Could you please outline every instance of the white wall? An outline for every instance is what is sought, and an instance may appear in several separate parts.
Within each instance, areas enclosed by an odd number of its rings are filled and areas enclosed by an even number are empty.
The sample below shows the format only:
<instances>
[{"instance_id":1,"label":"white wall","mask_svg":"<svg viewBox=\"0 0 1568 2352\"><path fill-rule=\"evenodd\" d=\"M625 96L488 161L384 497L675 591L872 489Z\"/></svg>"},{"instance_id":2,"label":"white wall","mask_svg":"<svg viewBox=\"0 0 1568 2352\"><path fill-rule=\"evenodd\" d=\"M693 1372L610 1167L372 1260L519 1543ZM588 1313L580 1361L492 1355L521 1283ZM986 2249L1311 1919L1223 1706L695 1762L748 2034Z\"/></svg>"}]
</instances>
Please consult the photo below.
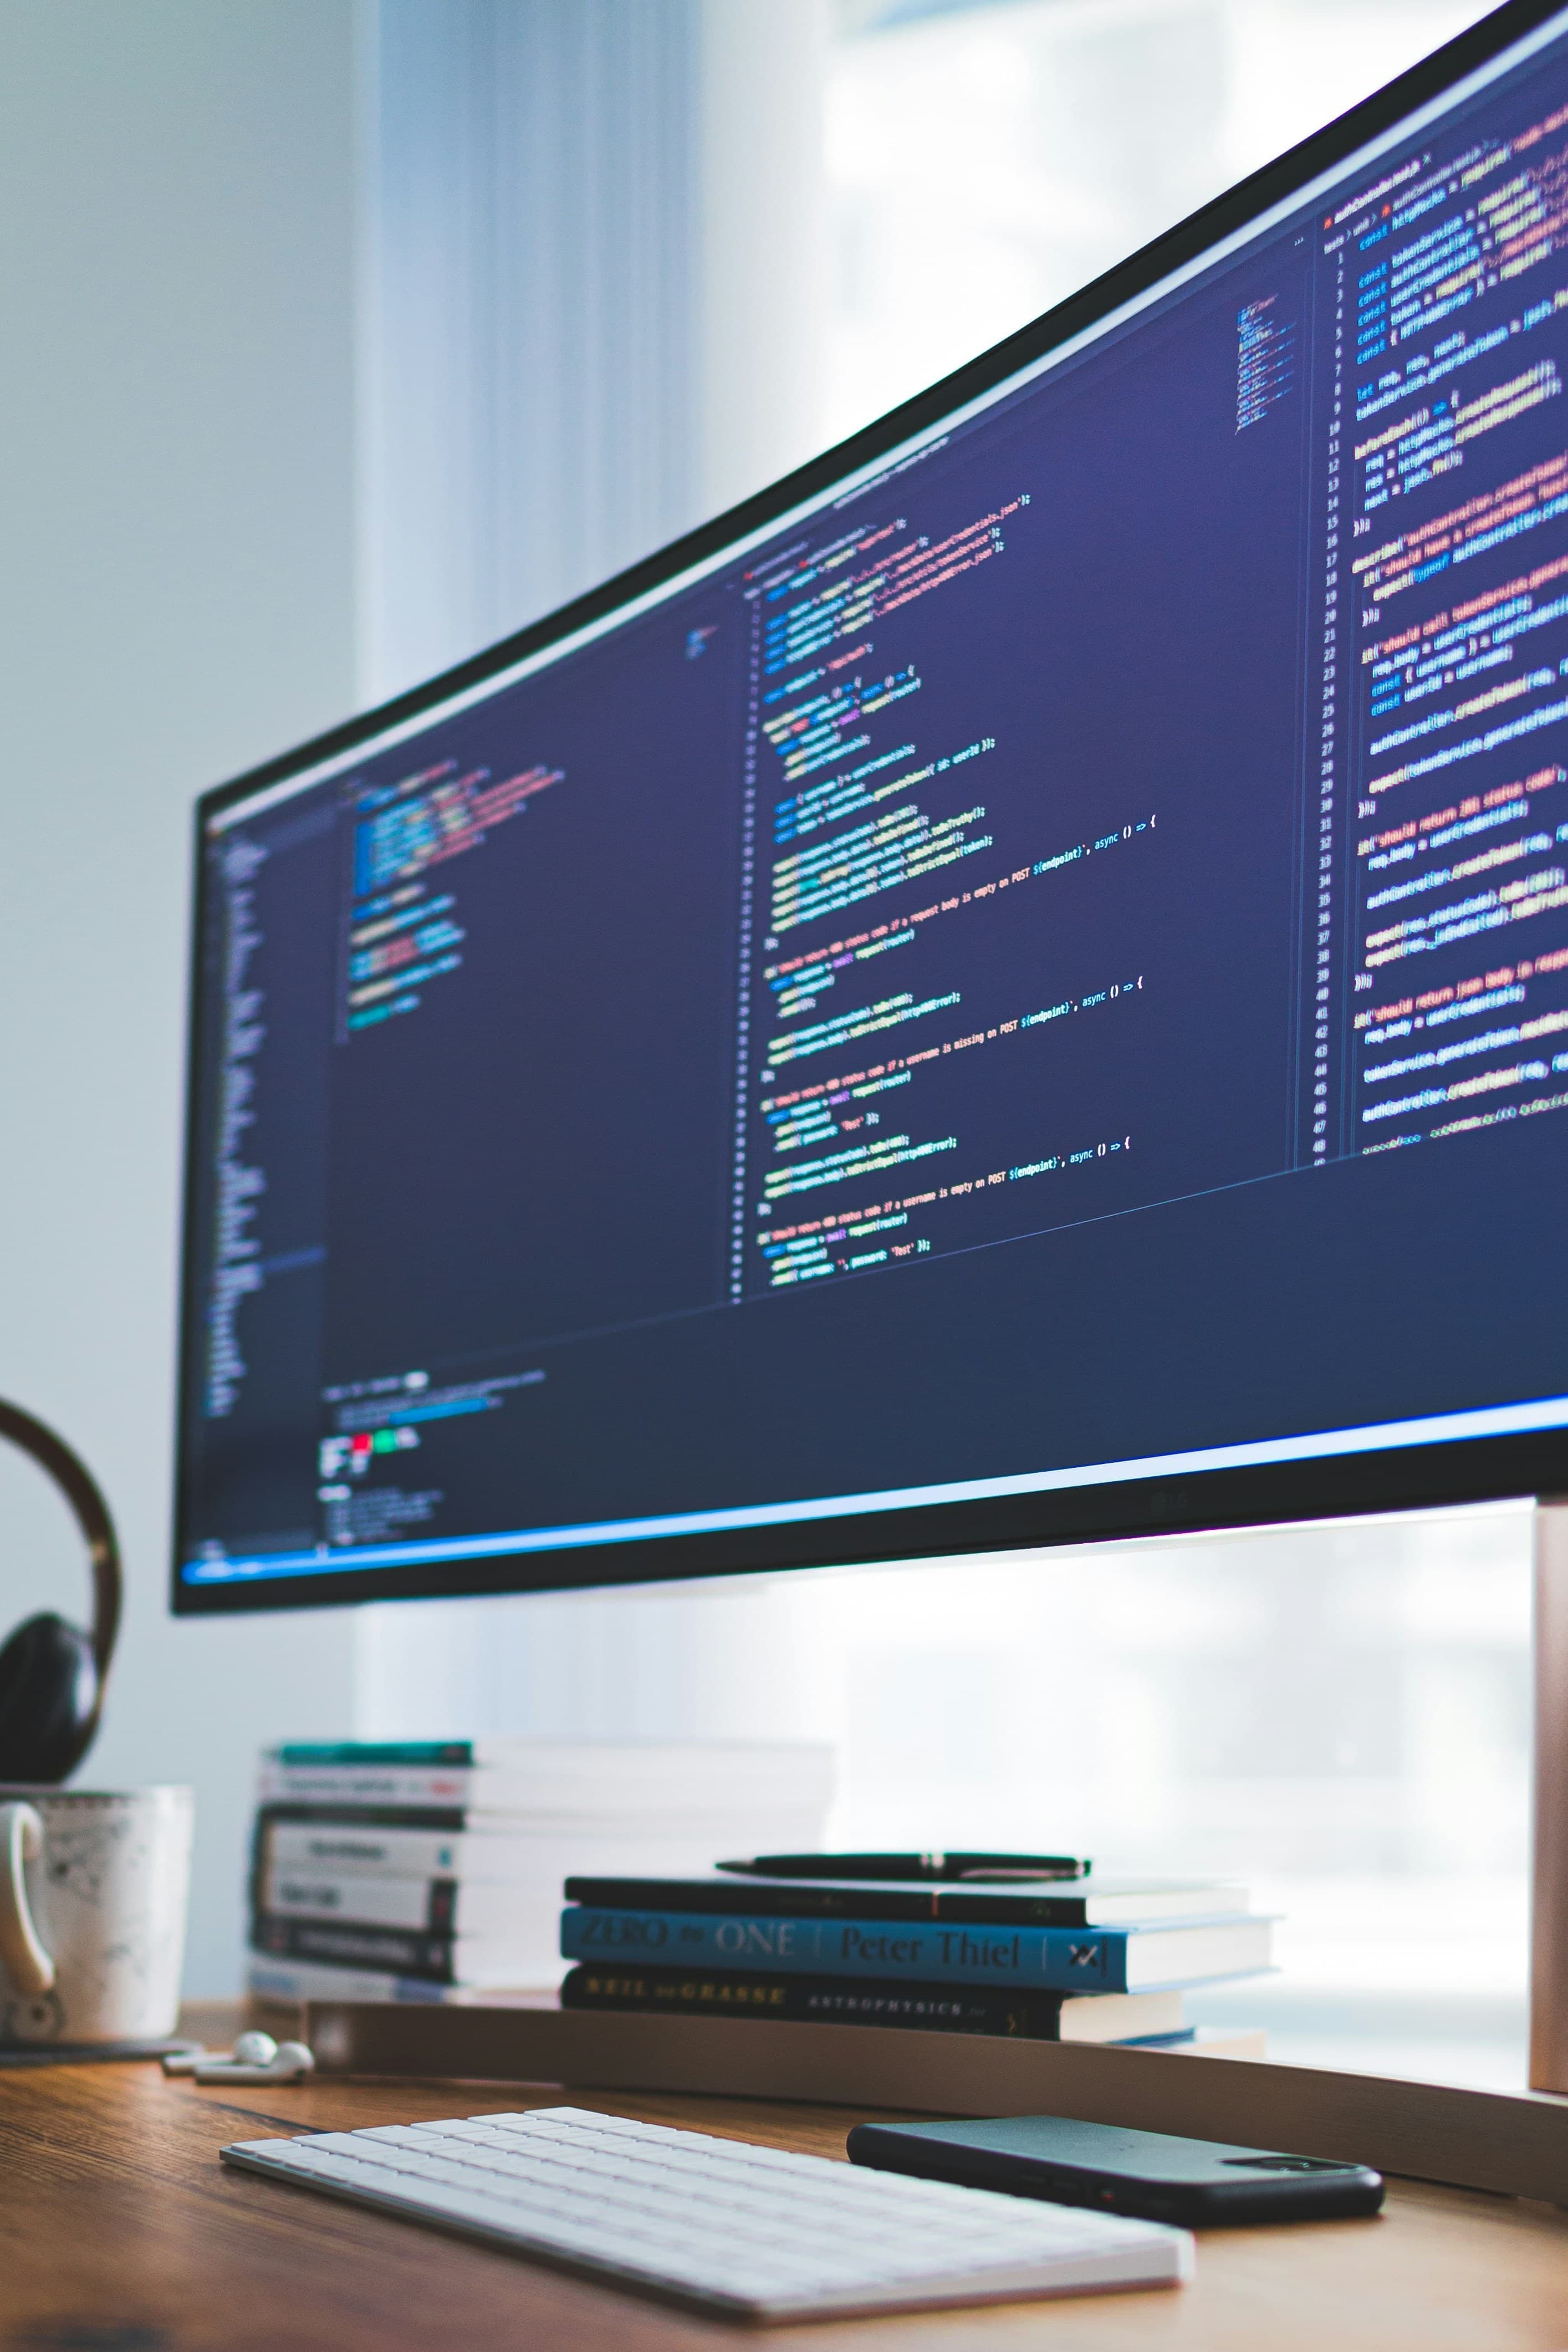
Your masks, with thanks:
<instances>
[{"instance_id":1,"label":"white wall","mask_svg":"<svg viewBox=\"0 0 1568 2352\"><path fill-rule=\"evenodd\" d=\"M188 1982L200 1993L237 1980L244 1826L255 1748L279 1729L337 1729L350 1712L350 1620L342 1615L172 1623L166 1612L173 1310L190 800L204 786L342 715L352 701L355 7L347 0L0 0L0 708L5 716L0 876L0 1391L40 1412L81 1447L107 1488L125 1541L130 1605L105 1729L85 1780L189 1780L199 1784L197 1885ZM0 1620L45 1605L85 1614L84 1581L68 1528L30 1472L0 1471Z\"/></svg>"}]
</instances>

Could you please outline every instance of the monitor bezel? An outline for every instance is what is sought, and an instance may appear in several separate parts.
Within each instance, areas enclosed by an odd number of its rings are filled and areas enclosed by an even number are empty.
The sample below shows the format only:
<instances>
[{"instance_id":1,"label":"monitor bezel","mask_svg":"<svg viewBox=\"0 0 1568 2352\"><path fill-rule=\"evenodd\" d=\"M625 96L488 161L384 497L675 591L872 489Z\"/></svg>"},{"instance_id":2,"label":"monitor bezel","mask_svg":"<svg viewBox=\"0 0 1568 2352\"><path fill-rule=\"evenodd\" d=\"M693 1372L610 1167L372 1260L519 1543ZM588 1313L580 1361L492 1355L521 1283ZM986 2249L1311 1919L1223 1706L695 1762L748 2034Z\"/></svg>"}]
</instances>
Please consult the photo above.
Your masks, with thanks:
<instances>
[{"instance_id":1,"label":"monitor bezel","mask_svg":"<svg viewBox=\"0 0 1568 2352\"><path fill-rule=\"evenodd\" d=\"M786 1524L545 1549L496 1558L189 1584L182 1577L186 1434L199 1368L193 1301L202 1287L195 1224L202 1139L197 1125L203 845L211 819L244 799L341 756L615 614L931 429L1270 211L1563 11L1562 0L1509 0L1466 32L1002 342L743 502L485 651L204 793L196 804L190 977L172 1609L183 1615L351 1604L362 1601L636 1585L811 1567L862 1564L1409 1510L1568 1490L1568 1429L1332 1453L1306 1459L1084 1484L977 1500L872 1511L841 1509Z\"/></svg>"}]
</instances>

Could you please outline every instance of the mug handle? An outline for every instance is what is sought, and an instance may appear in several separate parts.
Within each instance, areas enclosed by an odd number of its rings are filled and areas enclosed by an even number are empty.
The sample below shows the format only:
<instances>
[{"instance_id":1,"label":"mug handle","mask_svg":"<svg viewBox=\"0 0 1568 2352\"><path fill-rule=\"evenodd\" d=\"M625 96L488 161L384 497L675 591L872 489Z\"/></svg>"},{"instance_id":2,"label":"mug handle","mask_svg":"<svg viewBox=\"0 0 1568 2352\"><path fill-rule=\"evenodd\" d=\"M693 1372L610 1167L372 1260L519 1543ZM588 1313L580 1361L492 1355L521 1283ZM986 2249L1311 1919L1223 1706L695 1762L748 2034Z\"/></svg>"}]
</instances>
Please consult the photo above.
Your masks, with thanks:
<instances>
[{"instance_id":1,"label":"mug handle","mask_svg":"<svg viewBox=\"0 0 1568 2352\"><path fill-rule=\"evenodd\" d=\"M23 1801L0 1805L0 1958L16 1991L26 1999L48 1991L55 1983L55 1962L39 1939L28 1906L24 1878L24 1863L37 1860L43 1851L44 1827L37 1811Z\"/></svg>"}]
</instances>

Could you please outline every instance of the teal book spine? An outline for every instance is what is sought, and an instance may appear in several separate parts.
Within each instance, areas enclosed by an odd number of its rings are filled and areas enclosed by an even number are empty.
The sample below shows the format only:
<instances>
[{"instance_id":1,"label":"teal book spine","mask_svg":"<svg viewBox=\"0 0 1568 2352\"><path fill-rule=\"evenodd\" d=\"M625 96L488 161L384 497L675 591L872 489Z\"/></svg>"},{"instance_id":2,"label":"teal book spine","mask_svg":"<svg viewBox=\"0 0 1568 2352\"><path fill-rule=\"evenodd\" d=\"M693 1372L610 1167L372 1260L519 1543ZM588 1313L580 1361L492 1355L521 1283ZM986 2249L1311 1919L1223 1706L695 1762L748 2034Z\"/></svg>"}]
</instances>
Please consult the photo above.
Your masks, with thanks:
<instances>
[{"instance_id":1,"label":"teal book spine","mask_svg":"<svg viewBox=\"0 0 1568 2352\"><path fill-rule=\"evenodd\" d=\"M465 1740L380 1742L287 1742L267 1750L269 1759L279 1765L295 1768L367 1767L449 1768L472 1769L475 1760L473 1742Z\"/></svg>"},{"instance_id":2,"label":"teal book spine","mask_svg":"<svg viewBox=\"0 0 1568 2352\"><path fill-rule=\"evenodd\" d=\"M835 1975L994 1985L1010 1984L1071 1993L1127 1991L1127 1930L1116 1929L982 1927L865 1919L747 1916L643 1911L575 1905L561 1915L560 1951L573 1960L741 1966Z\"/></svg>"}]
</instances>

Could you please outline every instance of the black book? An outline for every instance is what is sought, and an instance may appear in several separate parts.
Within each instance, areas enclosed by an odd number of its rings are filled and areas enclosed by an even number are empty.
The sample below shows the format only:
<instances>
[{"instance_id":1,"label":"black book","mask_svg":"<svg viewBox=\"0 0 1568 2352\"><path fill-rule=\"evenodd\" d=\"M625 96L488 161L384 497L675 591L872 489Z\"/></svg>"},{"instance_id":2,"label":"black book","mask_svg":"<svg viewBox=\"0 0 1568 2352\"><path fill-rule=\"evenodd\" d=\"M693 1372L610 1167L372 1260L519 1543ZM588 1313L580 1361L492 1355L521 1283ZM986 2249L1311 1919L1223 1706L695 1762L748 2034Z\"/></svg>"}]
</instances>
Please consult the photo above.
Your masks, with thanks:
<instances>
[{"instance_id":1,"label":"black book","mask_svg":"<svg viewBox=\"0 0 1568 2352\"><path fill-rule=\"evenodd\" d=\"M893 1982L719 1969L615 1969L583 1965L571 1969L560 1989L561 2006L568 2009L869 2024L1005 2037L1088 2042L1119 2041L1173 2042L1186 2038L1180 1992L1070 1996L1040 1990Z\"/></svg>"},{"instance_id":2,"label":"black book","mask_svg":"<svg viewBox=\"0 0 1568 2352\"><path fill-rule=\"evenodd\" d=\"M459 1833L475 1826L474 1809L462 1805L369 1803L298 1799L266 1799L257 1805L256 1818L258 1833L270 1822L388 1830L403 1829ZM486 1828L495 1817L485 1816Z\"/></svg>"},{"instance_id":3,"label":"black book","mask_svg":"<svg viewBox=\"0 0 1568 2352\"><path fill-rule=\"evenodd\" d=\"M475 1983L495 1985L515 1980L516 1968L507 1969L512 1948L505 1939L461 1936L258 1912L253 1916L251 1943L254 1951L280 1958L345 1965L439 1984Z\"/></svg>"},{"instance_id":4,"label":"black book","mask_svg":"<svg viewBox=\"0 0 1568 2352\"><path fill-rule=\"evenodd\" d=\"M1213 1918L1248 1913L1248 1894L1233 1885L1216 1881L1128 1878L987 1886L971 1882L946 1883L825 1880L715 1874L689 1878L573 1875L565 1881L566 1898L590 1906L737 1916L891 1919L1049 1927L1117 1927L1165 1919Z\"/></svg>"}]
</instances>

